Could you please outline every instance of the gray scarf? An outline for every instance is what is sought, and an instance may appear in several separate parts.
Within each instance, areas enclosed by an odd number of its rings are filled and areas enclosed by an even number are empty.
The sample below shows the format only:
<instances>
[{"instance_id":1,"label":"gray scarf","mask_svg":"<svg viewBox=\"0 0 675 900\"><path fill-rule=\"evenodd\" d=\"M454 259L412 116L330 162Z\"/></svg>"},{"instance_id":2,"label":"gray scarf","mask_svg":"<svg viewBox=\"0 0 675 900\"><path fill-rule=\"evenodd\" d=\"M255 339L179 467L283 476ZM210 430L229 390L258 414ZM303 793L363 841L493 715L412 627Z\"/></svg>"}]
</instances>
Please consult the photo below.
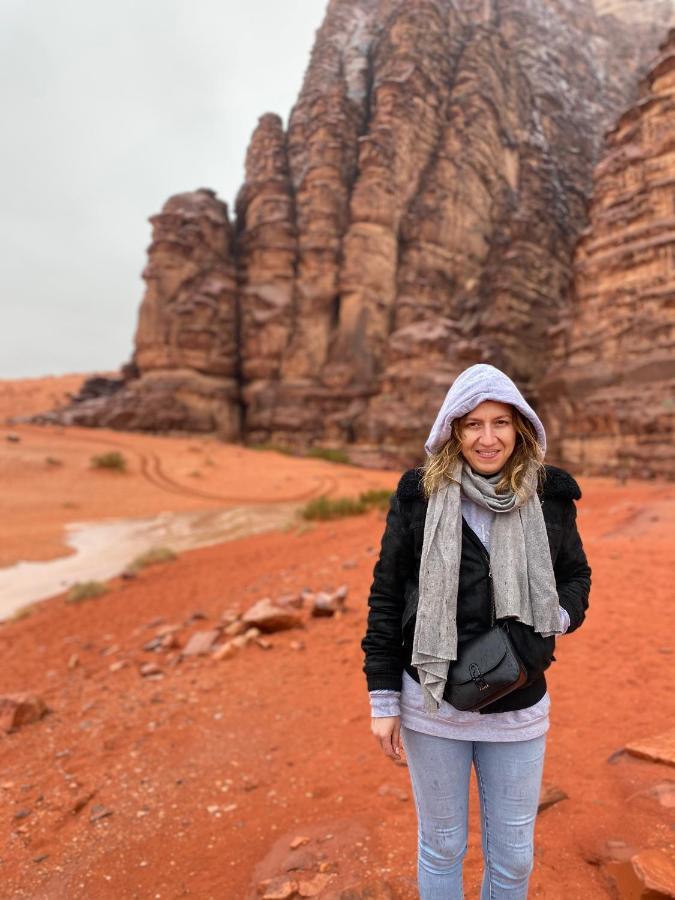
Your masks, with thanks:
<instances>
[{"instance_id":1,"label":"gray scarf","mask_svg":"<svg viewBox=\"0 0 675 900\"><path fill-rule=\"evenodd\" d=\"M456 619L458 582L462 541L462 522L460 490L472 500L496 513L491 532L490 566L493 580L496 618L513 616L540 632L560 632L559 604L544 518L536 488L537 479L536 466L530 465L524 480L526 498L520 498L512 492L498 495L494 489L500 475L485 477L475 473L464 460L460 459L450 481L430 495L426 514L419 580L419 598L411 662L418 670L427 712L434 713L440 707L450 663L457 658L457 634Z\"/></svg>"}]
</instances>

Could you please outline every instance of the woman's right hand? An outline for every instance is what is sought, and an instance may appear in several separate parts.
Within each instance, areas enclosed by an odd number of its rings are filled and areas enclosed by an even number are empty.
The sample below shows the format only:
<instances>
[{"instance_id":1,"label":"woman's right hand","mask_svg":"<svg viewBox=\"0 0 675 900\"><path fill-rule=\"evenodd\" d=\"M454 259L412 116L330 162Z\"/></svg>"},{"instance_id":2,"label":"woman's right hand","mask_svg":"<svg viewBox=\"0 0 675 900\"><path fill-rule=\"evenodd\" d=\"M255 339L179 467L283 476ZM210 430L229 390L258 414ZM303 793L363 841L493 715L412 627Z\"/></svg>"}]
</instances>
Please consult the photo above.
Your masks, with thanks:
<instances>
[{"instance_id":1,"label":"woman's right hand","mask_svg":"<svg viewBox=\"0 0 675 900\"><path fill-rule=\"evenodd\" d=\"M371 730L379 742L382 749L386 755L393 759L401 759L400 725L401 717L397 716L371 717Z\"/></svg>"}]
</instances>

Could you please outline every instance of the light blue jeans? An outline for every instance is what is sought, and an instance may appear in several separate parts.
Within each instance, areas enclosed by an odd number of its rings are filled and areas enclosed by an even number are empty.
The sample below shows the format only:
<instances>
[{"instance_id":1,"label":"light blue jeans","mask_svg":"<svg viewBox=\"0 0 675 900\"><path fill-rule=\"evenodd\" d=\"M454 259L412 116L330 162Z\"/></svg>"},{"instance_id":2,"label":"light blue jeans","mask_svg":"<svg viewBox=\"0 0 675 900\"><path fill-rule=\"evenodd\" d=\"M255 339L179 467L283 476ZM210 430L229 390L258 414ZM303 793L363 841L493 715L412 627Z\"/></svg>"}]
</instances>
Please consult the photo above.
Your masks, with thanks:
<instances>
[{"instance_id":1,"label":"light blue jeans","mask_svg":"<svg viewBox=\"0 0 675 900\"><path fill-rule=\"evenodd\" d=\"M534 831L543 769L546 735L523 741L464 741L429 735L401 726L401 738L406 754L418 819L418 853L417 870L420 900L463 900L462 863L467 850L469 781L472 762L475 766L480 804L484 869L479 900L525 900L534 860Z\"/></svg>"}]
</instances>

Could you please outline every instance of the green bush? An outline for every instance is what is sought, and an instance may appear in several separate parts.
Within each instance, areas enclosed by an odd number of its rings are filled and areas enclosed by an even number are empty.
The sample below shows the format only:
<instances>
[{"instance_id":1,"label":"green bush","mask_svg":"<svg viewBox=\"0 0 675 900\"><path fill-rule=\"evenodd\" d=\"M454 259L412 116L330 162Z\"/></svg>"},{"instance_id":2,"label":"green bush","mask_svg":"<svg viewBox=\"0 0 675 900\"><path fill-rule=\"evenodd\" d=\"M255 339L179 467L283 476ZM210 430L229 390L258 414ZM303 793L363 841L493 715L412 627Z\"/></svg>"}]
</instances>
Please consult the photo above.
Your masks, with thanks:
<instances>
[{"instance_id":1,"label":"green bush","mask_svg":"<svg viewBox=\"0 0 675 900\"><path fill-rule=\"evenodd\" d=\"M385 511L389 508L389 503L392 491L385 489L371 489L371 490L361 493L360 498L367 506Z\"/></svg>"},{"instance_id":2,"label":"green bush","mask_svg":"<svg viewBox=\"0 0 675 900\"><path fill-rule=\"evenodd\" d=\"M136 572L151 565L175 560L177 557L176 553L169 547L158 546L160 547L153 547L136 557L127 568L126 571Z\"/></svg>"},{"instance_id":3,"label":"green bush","mask_svg":"<svg viewBox=\"0 0 675 900\"><path fill-rule=\"evenodd\" d=\"M388 508L391 491L384 489L373 489L362 493L356 498L345 497L331 498L323 495L308 502L303 508L301 512L302 517L307 520L326 520L361 514L373 507L384 511Z\"/></svg>"},{"instance_id":4,"label":"green bush","mask_svg":"<svg viewBox=\"0 0 675 900\"><path fill-rule=\"evenodd\" d=\"M35 611L36 603L28 603L18 608L11 613L6 621L19 621L32 615Z\"/></svg>"},{"instance_id":5,"label":"green bush","mask_svg":"<svg viewBox=\"0 0 675 900\"><path fill-rule=\"evenodd\" d=\"M326 520L361 514L367 510L367 505L359 499L346 497L338 498L329 498L323 495L308 502L302 510L302 518L309 520Z\"/></svg>"},{"instance_id":6,"label":"green bush","mask_svg":"<svg viewBox=\"0 0 675 900\"><path fill-rule=\"evenodd\" d=\"M309 457L318 458L333 462L344 464L350 464L350 460L348 455L344 450L340 449L326 448L317 446L309 448L309 449L306 455Z\"/></svg>"},{"instance_id":7,"label":"green bush","mask_svg":"<svg viewBox=\"0 0 675 900\"><path fill-rule=\"evenodd\" d=\"M285 455L295 455L295 451L291 448L286 446L270 442L262 442L260 443L253 443L247 445L249 449L268 451L272 451L284 454Z\"/></svg>"},{"instance_id":8,"label":"green bush","mask_svg":"<svg viewBox=\"0 0 675 900\"><path fill-rule=\"evenodd\" d=\"M75 584L70 588L66 597L66 602L73 604L82 602L86 600L98 597L106 593L108 589L105 584L97 581L89 581L85 582L79 582Z\"/></svg>"},{"instance_id":9,"label":"green bush","mask_svg":"<svg viewBox=\"0 0 675 900\"><path fill-rule=\"evenodd\" d=\"M100 468L121 471L126 471L127 462L124 456L118 451L111 451L98 455L92 456L90 461L92 468Z\"/></svg>"}]
</instances>

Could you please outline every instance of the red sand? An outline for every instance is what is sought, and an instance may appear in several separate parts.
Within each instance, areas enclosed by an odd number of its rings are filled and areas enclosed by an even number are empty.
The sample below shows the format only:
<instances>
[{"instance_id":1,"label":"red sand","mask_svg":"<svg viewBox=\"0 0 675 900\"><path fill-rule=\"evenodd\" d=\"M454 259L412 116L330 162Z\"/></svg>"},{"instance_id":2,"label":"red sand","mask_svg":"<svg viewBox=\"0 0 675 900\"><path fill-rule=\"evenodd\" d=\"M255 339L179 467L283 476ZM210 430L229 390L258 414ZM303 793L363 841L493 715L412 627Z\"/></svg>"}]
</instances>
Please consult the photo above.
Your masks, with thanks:
<instances>
[{"instance_id":1,"label":"red sand","mask_svg":"<svg viewBox=\"0 0 675 900\"><path fill-rule=\"evenodd\" d=\"M416 819L406 768L384 757L372 735L360 644L365 629L367 596L385 518L381 512L361 516L186 552L175 562L147 569L135 581L112 580L107 596L72 606L59 596L39 604L29 617L0 624L1 693L28 690L41 694L53 711L42 720L0 738L0 794L3 800L2 898L255 898L255 884L296 863L308 881L319 869L334 874L321 898L415 898ZM530 896L564 900L618 896L602 860L606 841L622 841L636 849L673 846L672 812L641 791L673 777L673 768L620 754L611 764L607 759L627 743L671 728L675 706L672 690L674 485L583 479L578 521L594 572L589 616L580 630L560 639L548 677L552 706L544 779L565 791L569 797L539 815ZM0 472L5 510L0 530L4 566L19 558L50 558L61 551L60 527L66 520L223 504L222 498L258 501L320 493L353 494L367 486L394 486L399 473L378 473L221 445L206 439L164 438L96 431L13 426L23 441L1 447ZM179 639L211 625L225 609L305 587L325 589L349 585L348 610L341 619L307 619L306 628L270 635L271 651L251 645L229 660L188 659L172 666L165 653L143 652L154 618L183 623L197 609L209 617L181 628ZM471 841L465 867L466 897L477 897L481 866L476 785L471 777ZM87 470L89 454L123 445L134 462L135 475L118 476ZM139 676L139 663L158 662L165 677L152 681ZM63 457L64 467L41 469L46 454ZM384 784L404 790L408 799L377 792ZM90 822L96 803L112 814ZM288 846L297 835L311 838L295 851ZM110 664L123 658L132 664L113 673ZM129 477L134 490L119 492L120 479ZM197 458L203 478L190 478ZM202 466L206 452L217 465Z\"/></svg>"}]
</instances>

